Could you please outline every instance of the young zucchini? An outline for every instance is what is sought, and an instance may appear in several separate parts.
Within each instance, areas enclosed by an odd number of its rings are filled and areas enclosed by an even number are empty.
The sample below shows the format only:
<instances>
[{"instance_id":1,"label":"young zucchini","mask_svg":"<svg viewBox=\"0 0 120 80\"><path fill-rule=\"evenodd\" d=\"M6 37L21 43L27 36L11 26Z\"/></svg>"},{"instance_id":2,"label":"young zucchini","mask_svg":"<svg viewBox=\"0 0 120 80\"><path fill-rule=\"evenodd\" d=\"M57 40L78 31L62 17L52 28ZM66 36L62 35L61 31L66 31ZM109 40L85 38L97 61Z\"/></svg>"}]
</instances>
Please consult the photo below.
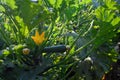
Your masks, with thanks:
<instances>
[{"instance_id":1,"label":"young zucchini","mask_svg":"<svg viewBox=\"0 0 120 80\"><path fill-rule=\"evenodd\" d=\"M64 52L70 48L64 45L58 45L56 46L45 47L43 50L43 52L51 53L54 52Z\"/></svg>"}]
</instances>

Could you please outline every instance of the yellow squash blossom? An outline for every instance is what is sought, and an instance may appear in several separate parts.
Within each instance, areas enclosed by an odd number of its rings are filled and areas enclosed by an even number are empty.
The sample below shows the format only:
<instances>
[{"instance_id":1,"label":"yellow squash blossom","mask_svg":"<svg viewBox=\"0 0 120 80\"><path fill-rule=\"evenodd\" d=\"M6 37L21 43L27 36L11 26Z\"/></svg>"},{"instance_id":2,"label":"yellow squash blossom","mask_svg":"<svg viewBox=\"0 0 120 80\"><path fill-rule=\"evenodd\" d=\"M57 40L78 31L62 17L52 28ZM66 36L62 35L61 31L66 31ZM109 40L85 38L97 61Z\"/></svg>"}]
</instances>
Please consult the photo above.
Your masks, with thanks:
<instances>
[{"instance_id":1,"label":"yellow squash blossom","mask_svg":"<svg viewBox=\"0 0 120 80\"><path fill-rule=\"evenodd\" d=\"M36 30L35 34L36 35L31 37L34 41L36 44L37 45L39 45L45 40L44 33L43 31L42 34L39 34L38 30Z\"/></svg>"}]
</instances>

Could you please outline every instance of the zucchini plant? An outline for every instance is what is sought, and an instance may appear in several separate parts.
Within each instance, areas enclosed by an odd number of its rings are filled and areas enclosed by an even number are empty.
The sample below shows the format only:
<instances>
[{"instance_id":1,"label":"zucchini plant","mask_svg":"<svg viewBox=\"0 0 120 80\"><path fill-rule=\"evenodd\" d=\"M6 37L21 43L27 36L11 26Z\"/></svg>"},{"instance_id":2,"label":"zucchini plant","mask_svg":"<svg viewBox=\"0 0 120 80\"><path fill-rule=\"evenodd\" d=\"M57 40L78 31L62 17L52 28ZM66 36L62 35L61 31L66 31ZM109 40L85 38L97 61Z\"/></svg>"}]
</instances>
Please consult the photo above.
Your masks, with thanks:
<instances>
[{"instance_id":1,"label":"zucchini plant","mask_svg":"<svg viewBox=\"0 0 120 80\"><path fill-rule=\"evenodd\" d=\"M120 31L120 11L119 9L120 5L116 1L112 0L105 0L95 1L100 5L94 6L92 0L53 0L39 0L35 1L27 0L1 0L0 3L0 47L1 45L0 52L0 78L4 80L12 80L10 79L17 80L55 80L55 79L60 80L101 80L103 75L108 72L111 68L111 64L117 61L118 57L118 53L113 49L118 40Z\"/></svg>"}]
</instances>

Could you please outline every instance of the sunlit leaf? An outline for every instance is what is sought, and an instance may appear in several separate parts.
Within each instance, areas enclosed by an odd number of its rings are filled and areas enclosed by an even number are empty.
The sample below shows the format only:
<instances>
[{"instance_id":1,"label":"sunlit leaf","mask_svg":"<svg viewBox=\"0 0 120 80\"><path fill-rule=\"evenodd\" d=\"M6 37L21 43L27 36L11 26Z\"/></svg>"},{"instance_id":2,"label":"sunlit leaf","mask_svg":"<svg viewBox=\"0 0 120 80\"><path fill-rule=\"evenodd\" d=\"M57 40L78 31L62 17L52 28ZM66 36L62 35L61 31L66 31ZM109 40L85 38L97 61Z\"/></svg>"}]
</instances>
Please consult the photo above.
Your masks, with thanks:
<instances>
[{"instance_id":1,"label":"sunlit leaf","mask_svg":"<svg viewBox=\"0 0 120 80\"><path fill-rule=\"evenodd\" d=\"M115 5L116 5L116 2L113 0L104 0L105 4L109 9L113 9L113 10L117 9Z\"/></svg>"},{"instance_id":2,"label":"sunlit leaf","mask_svg":"<svg viewBox=\"0 0 120 80\"><path fill-rule=\"evenodd\" d=\"M1 5L0 8L0 12L5 11L5 10Z\"/></svg>"},{"instance_id":3,"label":"sunlit leaf","mask_svg":"<svg viewBox=\"0 0 120 80\"><path fill-rule=\"evenodd\" d=\"M92 2L92 0L83 0L79 3L84 4L88 4Z\"/></svg>"},{"instance_id":4,"label":"sunlit leaf","mask_svg":"<svg viewBox=\"0 0 120 80\"><path fill-rule=\"evenodd\" d=\"M5 0L5 2L8 6L9 4L9 8L10 7L13 9L17 8L16 3L16 2L17 1L13 0L8 1L10 0Z\"/></svg>"},{"instance_id":5,"label":"sunlit leaf","mask_svg":"<svg viewBox=\"0 0 120 80\"><path fill-rule=\"evenodd\" d=\"M114 17L115 13L113 13L109 10L108 10L103 7L99 7L95 10L95 14L97 18L101 20L106 22L110 22Z\"/></svg>"},{"instance_id":6,"label":"sunlit leaf","mask_svg":"<svg viewBox=\"0 0 120 80\"><path fill-rule=\"evenodd\" d=\"M117 25L120 21L120 17L117 17L113 19L111 23L113 26Z\"/></svg>"},{"instance_id":7,"label":"sunlit leaf","mask_svg":"<svg viewBox=\"0 0 120 80\"><path fill-rule=\"evenodd\" d=\"M49 1L51 5L55 5L56 0L49 0Z\"/></svg>"}]
</instances>

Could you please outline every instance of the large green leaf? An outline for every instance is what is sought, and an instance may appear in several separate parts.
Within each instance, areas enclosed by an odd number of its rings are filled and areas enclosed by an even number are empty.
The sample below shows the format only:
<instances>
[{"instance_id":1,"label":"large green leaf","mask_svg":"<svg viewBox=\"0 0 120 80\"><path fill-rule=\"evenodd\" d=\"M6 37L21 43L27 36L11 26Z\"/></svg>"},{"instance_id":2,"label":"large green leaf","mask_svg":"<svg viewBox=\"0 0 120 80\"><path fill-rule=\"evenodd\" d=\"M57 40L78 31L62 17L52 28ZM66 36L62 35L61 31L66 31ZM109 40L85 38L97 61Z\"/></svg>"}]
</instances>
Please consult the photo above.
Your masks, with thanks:
<instances>
[{"instance_id":1,"label":"large green leaf","mask_svg":"<svg viewBox=\"0 0 120 80\"><path fill-rule=\"evenodd\" d=\"M95 14L97 18L101 20L106 22L110 22L114 17L115 13L114 13L110 10L104 9L106 8L99 6L101 7L99 7L95 10Z\"/></svg>"},{"instance_id":2,"label":"large green leaf","mask_svg":"<svg viewBox=\"0 0 120 80\"><path fill-rule=\"evenodd\" d=\"M20 17L23 18L24 23L29 27L31 28L34 27L39 24L39 23L44 21L48 16L47 17L47 13L42 5L41 7L41 4L38 4L30 2L30 0L17 0L17 2L16 2L18 7L20 8L18 8L20 13Z\"/></svg>"},{"instance_id":3,"label":"large green leaf","mask_svg":"<svg viewBox=\"0 0 120 80\"><path fill-rule=\"evenodd\" d=\"M73 5L71 5L71 6L66 8L65 13L65 14L69 21L70 20L77 14L77 6Z\"/></svg>"},{"instance_id":4,"label":"large green leaf","mask_svg":"<svg viewBox=\"0 0 120 80\"><path fill-rule=\"evenodd\" d=\"M114 10L118 9L116 7L116 2L113 0L104 0L105 5L110 9Z\"/></svg>"}]
</instances>

